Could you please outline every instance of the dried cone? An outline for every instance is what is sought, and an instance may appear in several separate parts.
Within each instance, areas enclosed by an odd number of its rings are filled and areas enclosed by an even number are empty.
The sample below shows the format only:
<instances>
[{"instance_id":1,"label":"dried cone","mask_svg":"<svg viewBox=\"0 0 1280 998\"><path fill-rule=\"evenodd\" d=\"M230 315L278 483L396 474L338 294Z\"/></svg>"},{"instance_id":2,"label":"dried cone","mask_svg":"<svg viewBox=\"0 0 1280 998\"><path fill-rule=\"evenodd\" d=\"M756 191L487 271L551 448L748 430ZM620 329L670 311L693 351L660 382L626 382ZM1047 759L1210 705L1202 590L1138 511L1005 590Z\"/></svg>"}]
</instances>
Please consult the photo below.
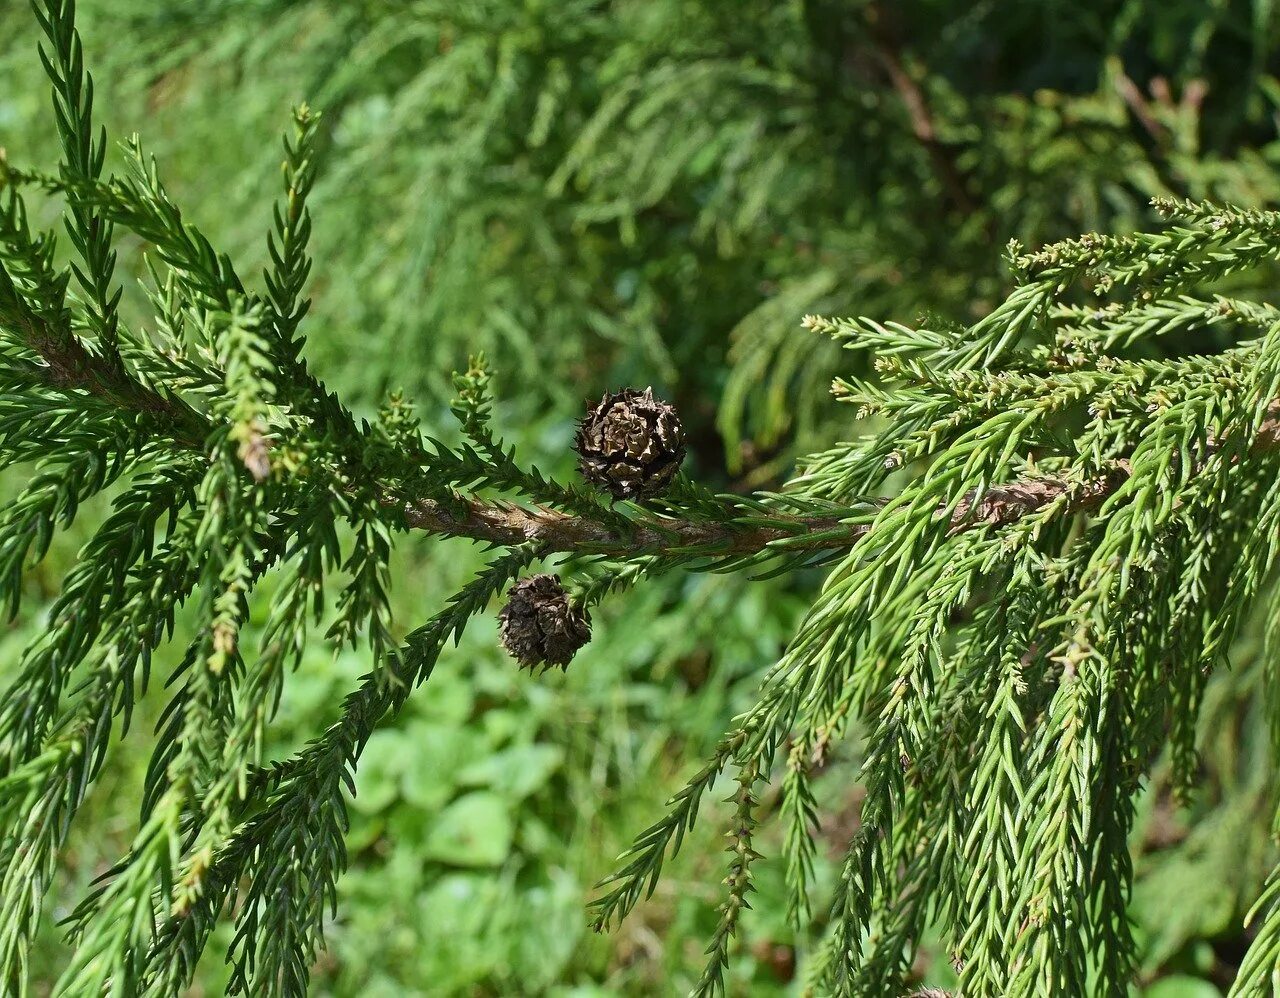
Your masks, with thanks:
<instances>
[{"instance_id":1,"label":"dried cone","mask_svg":"<svg viewBox=\"0 0 1280 998\"><path fill-rule=\"evenodd\" d=\"M629 388L605 396L582 420L575 441L575 448L580 456L580 471L586 479L621 500L656 496L665 490L678 471L685 455L683 431L674 407L654 397L651 387L641 391Z\"/></svg>"},{"instance_id":2,"label":"dried cone","mask_svg":"<svg viewBox=\"0 0 1280 998\"><path fill-rule=\"evenodd\" d=\"M558 578L550 574L538 574L519 581L509 590L507 603L499 615L501 640L504 647L523 667L545 669L556 664L565 669L576 652L589 640L591 632L589 615L572 606Z\"/></svg>"}]
</instances>

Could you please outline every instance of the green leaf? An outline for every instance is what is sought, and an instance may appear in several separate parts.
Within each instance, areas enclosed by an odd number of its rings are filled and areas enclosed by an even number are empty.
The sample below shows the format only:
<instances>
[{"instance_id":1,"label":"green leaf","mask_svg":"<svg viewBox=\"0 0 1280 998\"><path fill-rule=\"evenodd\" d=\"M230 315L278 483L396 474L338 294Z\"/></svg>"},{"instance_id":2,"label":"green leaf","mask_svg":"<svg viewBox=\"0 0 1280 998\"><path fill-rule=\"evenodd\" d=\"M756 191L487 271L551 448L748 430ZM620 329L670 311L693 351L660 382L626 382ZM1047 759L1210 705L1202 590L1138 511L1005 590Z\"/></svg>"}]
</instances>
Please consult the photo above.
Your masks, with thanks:
<instances>
[{"instance_id":1,"label":"green leaf","mask_svg":"<svg viewBox=\"0 0 1280 998\"><path fill-rule=\"evenodd\" d=\"M411 760L410 747L403 733L398 731L379 731L372 735L362 754L357 780L357 792L352 803L355 809L366 814L373 814L383 810L399 797L401 777Z\"/></svg>"},{"instance_id":2,"label":"green leaf","mask_svg":"<svg viewBox=\"0 0 1280 998\"><path fill-rule=\"evenodd\" d=\"M454 795L457 788L465 784L459 773L475 758L484 757L490 746L484 737L472 729L443 724L414 723L405 729L403 746L406 757L400 769L402 795L406 801L429 812L439 811Z\"/></svg>"},{"instance_id":3,"label":"green leaf","mask_svg":"<svg viewBox=\"0 0 1280 998\"><path fill-rule=\"evenodd\" d=\"M458 783L465 785L486 785L513 802L521 800L541 788L562 765L565 753L557 746L535 744L515 746L477 759L457 774Z\"/></svg>"},{"instance_id":4,"label":"green leaf","mask_svg":"<svg viewBox=\"0 0 1280 998\"><path fill-rule=\"evenodd\" d=\"M455 800L436 820L423 847L423 856L448 864L462 866L496 866L506 858L512 843L514 828L508 802L498 795L490 792L474 792Z\"/></svg>"},{"instance_id":5,"label":"green leaf","mask_svg":"<svg viewBox=\"0 0 1280 998\"><path fill-rule=\"evenodd\" d=\"M1222 992L1212 984L1203 980L1183 975L1176 975L1161 979L1145 989L1143 993L1144 998L1222 998Z\"/></svg>"}]
</instances>

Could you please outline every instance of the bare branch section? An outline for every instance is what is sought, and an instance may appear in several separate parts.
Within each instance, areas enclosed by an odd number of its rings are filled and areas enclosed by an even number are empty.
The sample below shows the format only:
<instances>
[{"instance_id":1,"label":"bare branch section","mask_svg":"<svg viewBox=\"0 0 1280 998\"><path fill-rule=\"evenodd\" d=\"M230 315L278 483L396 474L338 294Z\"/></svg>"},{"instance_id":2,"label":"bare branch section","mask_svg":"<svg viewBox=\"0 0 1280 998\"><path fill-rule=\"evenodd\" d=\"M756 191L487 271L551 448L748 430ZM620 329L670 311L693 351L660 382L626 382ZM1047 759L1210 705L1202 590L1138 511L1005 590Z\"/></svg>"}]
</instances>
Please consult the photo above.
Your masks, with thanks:
<instances>
[{"instance_id":1,"label":"bare branch section","mask_svg":"<svg viewBox=\"0 0 1280 998\"><path fill-rule=\"evenodd\" d=\"M433 500L413 500L400 504L388 498L387 505L400 505L409 526L449 536L462 536L506 546L535 541L546 551L625 555L699 548L720 556L748 555L783 541L788 550L833 550L853 545L871 530L866 523L849 523L836 518L776 516L786 527L736 527L731 523L699 523L677 520L636 520L634 530L625 535L595 521L542 508L532 510L513 505L472 499L461 501L455 510ZM1094 510L1128 478L1127 464L1119 461L1112 472L1079 486L1063 478L1028 479L992 488L979 499L966 498L958 504L950 516L952 533L1011 524L1065 497L1064 514ZM1272 443L1280 429L1273 429Z\"/></svg>"},{"instance_id":2,"label":"bare branch section","mask_svg":"<svg viewBox=\"0 0 1280 998\"><path fill-rule=\"evenodd\" d=\"M400 505L410 527L451 536L462 536L506 546L533 541L549 552L571 552L610 554L631 554L701 548L718 555L742 555L757 552L776 542L787 540L789 548L832 549L852 544L868 532L866 524L847 524L836 518L790 517L780 514L775 519L789 522L787 527L736 527L732 524L702 523L671 519L636 520L634 529L623 534L599 522L543 508L530 509L503 503L469 499L452 509L437 501L420 499L401 504L389 499L387 504ZM805 543L810 534L814 536L813 543Z\"/></svg>"},{"instance_id":3,"label":"bare branch section","mask_svg":"<svg viewBox=\"0 0 1280 998\"><path fill-rule=\"evenodd\" d=\"M462 500L455 509L433 500L411 500L401 504L387 497L386 505L401 505L407 523L414 528L449 536L463 536L505 546L535 541L546 551L621 555L703 548L716 555L728 556L752 554L783 541L788 550L833 550L853 545L870 531L866 523L849 523L836 518L787 516L780 514L775 518L787 527L737 527L731 523L698 523L671 519L635 521L635 529L624 535L596 521L543 508L534 509L482 500ZM1120 461L1111 473L1078 486L1063 478L1027 479L990 489L975 502L972 496L961 501L951 515L951 532L1008 525L1067 496L1064 513L1085 512L1098 507L1128 476L1127 466Z\"/></svg>"}]
</instances>

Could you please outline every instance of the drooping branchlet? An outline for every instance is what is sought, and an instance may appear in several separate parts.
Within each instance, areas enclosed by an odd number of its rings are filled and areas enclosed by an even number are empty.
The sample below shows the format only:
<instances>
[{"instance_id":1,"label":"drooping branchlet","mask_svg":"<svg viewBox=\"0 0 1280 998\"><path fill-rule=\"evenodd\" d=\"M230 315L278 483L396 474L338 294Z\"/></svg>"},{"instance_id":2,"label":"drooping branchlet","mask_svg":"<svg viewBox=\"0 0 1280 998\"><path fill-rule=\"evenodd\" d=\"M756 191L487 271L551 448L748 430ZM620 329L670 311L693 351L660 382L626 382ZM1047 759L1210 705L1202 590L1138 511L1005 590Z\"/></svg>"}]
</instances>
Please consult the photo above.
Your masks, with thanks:
<instances>
[{"instance_id":1,"label":"drooping branchlet","mask_svg":"<svg viewBox=\"0 0 1280 998\"><path fill-rule=\"evenodd\" d=\"M523 667L545 669L555 665L565 668L578 650L591 638L590 618L586 611L573 606L558 578L550 574L538 574L519 581L509 591L507 603L499 614L501 640L504 647Z\"/></svg>"},{"instance_id":2,"label":"drooping branchlet","mask_svg":"<svg viewBox=\"0 0 1280 998\"><path fill-rule=\"evenodd\" d=\"M651 387L642 391L628 388L616 393L609 393L589 411L580 424L574 446L580 457L579 467L584 478L620 499L655 497L666 489L678 471L685 455L683 428L674 407L654 396Z\"/></svg>"}]
</instances>

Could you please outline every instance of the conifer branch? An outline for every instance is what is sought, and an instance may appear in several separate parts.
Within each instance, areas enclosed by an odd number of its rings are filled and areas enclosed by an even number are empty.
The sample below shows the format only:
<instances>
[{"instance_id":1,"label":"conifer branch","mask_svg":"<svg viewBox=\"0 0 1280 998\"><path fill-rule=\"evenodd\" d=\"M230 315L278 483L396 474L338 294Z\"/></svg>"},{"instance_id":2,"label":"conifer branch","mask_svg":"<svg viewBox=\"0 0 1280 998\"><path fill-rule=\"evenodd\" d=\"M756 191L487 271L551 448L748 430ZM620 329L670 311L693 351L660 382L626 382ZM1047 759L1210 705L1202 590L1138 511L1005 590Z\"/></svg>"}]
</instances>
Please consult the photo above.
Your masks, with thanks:
<instances>
[{"instance_id":1,"label":"conifer branch","mask_svg":"<svg viewBox=\"0 0 1280 998\"><path fill-rule=\"evenodd\" d=\"M35 0L31 6L50 46L39 51L53 88L54 111L63 150L62 175L74 185L97 182L105 162L107 139L105 129L95 130L93 122L93 79L85 69L81 39L75 27L75 0ZM106 365L118 376L124 373L119 350L118 311L121 289L112 287L116 256L111 225L92 205L73 195L65 227L85 266L71 266L87 297L85 313L96 336Z\"/></svg>"},{"instance_id":2,"label":"conifer branch","mask_svg":"<svg viewBox=\"0 0 1280 998\"><path fill-rule=\"evenodd\" d=\"M533 541L548 551L611 555L636 555L660 552L690 555L736 556L767 550L826 550L850 546L867 533L866 522L849 522L847 517L770 515L771 526L754 525L752 516L717 524L643 517L630 522L625 534L605 522L544 508L532 510L509 504L470 499L451 502L425 498L400 500L387 489L380 502L400 510L408 527L508 546ZM1016 481L961 500L950 513L951 530L959 532L981 526L1003 526L1065 498L1067 513L1096 509L1128 477L1125 462L1116 461L1112 472L1078 484L1065 475ZM116 377L79 346L61 346L38 315L19 316L29 344L46 359L55 386L92 392L138 412L164 416L184 429L174 442L196 446L188 427L199 425L195 411L162 397L127 378ZM1254 448L1270 448L1280 443L1280 404L1272 405L1255 436Z\"/></svg>"},{"instance_id":3,"label":"conifer branch","mask_svg":"<svg viewBox=\"0 0 1280 998\"><path fill-rule=\"evenodd\" d=\"M725 836L729 841L726 851L731 855L728 875L725 879L726 897L720 908L720 922L707 948L708 962L692 993L699 998L711 998L727 993L723 974L729 963L729 947L744 913L752 908L747 896L755 891L751 869L752 863L762 857L752 848L752 833L759 820L755 813L758 802L753 789L759 777L753 766L748 766L736 776L738 788L729 800L735 805L730 827Z\"/></svg>"},{"instance_id":4,"label":"conifer branch","mask_svg":"<svg viewBox=\"0 0 1280 998\"><path fill-rule=\"evenodd\" d=\"M887 20L890 16L878 2L866 5L864 13L867 29L875 47L876 55L905 109L915 138L925 150L947 199L956 210L969 216L974 210L973 198L967 189L966 179L956 160L955 152L947 147L938 136L934 118L923 90L903 65L900 44Z\"/></svg>"}]
</instances>

